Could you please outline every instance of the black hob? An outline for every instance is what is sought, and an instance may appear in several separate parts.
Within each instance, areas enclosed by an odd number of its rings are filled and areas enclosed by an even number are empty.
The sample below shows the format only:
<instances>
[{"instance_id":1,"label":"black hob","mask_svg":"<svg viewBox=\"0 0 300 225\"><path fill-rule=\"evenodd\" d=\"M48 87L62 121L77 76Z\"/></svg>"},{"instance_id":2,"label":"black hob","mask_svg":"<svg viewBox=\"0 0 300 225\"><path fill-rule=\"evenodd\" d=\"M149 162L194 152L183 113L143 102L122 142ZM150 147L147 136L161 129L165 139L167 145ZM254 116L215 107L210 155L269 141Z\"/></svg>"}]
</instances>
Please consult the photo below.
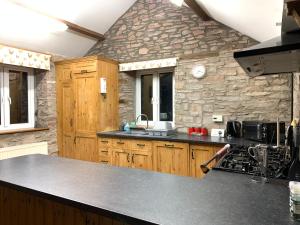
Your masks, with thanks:
<instances>
[{"instance_id":1,"label":"black hob","mask_svg":"<svg viewBox=\"0 0 300 225\"><path fill-rule=\"evenodd\" d=\"M261 174L261 171L257 161L255 160L249 155L248 150L249 146L231 145L230 151L225 155L223 157L216 165L215 169L221 170L258 176ZM268 177L273 178L287 178L287 170L286 172L287 165L286 152L272 147L270 146L268 149Z\"/></svg>"}]
</instances>

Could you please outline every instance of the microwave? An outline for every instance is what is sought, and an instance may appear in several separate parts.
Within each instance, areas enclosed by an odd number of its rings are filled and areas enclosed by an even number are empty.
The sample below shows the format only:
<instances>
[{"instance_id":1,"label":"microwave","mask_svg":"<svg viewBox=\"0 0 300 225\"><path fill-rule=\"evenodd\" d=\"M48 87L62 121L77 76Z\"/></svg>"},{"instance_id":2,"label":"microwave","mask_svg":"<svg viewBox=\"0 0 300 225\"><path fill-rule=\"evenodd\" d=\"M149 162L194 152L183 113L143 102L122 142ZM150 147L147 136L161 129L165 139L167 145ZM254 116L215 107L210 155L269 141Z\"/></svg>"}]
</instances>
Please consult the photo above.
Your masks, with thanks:
<instances>
[{"instance_id":1,"label":"microwave","mask_svg":"<svg viewBox=\"0 0 300 225\"><path fill-rule=\"evenodd\" d=\"M242 134L245 139L261 142L265 144L276 144L277 142L277 123L275 122L271 122L251 121L243 121L242 124ZM284 121L279 123L280 129L279 127L280 133L280 143L284 143L285 141L285 125Z\"/></svg>"}]
</instances>

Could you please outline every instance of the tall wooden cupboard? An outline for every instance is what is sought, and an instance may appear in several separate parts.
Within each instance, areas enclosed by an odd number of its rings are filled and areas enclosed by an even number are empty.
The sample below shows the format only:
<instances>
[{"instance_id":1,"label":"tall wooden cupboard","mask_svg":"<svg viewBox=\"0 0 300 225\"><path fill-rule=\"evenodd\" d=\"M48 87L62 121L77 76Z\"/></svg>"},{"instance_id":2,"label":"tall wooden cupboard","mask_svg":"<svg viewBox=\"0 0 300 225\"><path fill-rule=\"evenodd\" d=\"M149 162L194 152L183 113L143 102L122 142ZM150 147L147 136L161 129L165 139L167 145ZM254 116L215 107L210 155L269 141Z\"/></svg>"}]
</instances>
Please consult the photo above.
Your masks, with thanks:
<instances>
[{"instance_id":1,"label":"tall wooden cupboard","mask_svg":"<svg viewBox=\"0 0 300 225\"><path fill-rule=\"evenodd\" d=\"M102 131L117 130L119 125L118 120L118 62L98 56L85 57L85 58L70 60L56 62L57 109L57 137L59 156L89 161L99 161L96 131ZM106 78L106 93L100 89L101 82L103 83Z\"/></svg>"}]
</instances>

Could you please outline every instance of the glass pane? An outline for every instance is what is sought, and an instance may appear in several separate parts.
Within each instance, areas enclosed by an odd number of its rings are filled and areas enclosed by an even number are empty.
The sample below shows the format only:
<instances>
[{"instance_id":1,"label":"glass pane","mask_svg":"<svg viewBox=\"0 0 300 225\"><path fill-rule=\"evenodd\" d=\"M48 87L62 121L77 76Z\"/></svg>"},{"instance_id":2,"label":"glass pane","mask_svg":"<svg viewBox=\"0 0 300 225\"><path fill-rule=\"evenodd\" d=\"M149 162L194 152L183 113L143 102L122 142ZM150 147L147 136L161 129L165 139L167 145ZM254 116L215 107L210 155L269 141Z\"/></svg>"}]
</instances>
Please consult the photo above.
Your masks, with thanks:
<instances>
[{"instance_id":1,"label":"glass pane","mask_svg":"<svg viewBox=\"0 0 300 225\"><path fill-rule=\"evenodd\" d=\"M173 73L169 72L171 73L161 73L159 78L160 80L160 121L173 121Z\"/></svg>"},{"instance_id":2,"label":"glass pane","mask_svg":"<svg viewBox=\"0 0 300 225\"><path fill-rule=\"evenodd\" d=\"M149 120L153 120L153 107L152 103L153 91L153 76L151 75L144 75L142 76L141 77L141 113L147 115ZM146 120L143 116L142 119L142 120Z\"/></svg>"},{"instance_id":3,"label":"glass pane","mask_svg":"<svg viewBox=\"0 0 300 225\"><path fill-rule=\"evenodd\" d=\"M10 124L28 123L28 74L25 72L10 70L9 73L9 82L10 104Z\"/></svg>"},{"instance_id":4,"label":"glass pane","mask_svg":"<svg viewBox=\"0 0 300 225\"><path fill-rule=\"evenodd\" d=\"M3 85L3 81L4 83L3 79L3 75L2 71L3 72L1 68L0 69L0 127L2 124L2 110L3 110L2 106L3 108L2 103L2 99Z\"/></svg>"}]
</instances>

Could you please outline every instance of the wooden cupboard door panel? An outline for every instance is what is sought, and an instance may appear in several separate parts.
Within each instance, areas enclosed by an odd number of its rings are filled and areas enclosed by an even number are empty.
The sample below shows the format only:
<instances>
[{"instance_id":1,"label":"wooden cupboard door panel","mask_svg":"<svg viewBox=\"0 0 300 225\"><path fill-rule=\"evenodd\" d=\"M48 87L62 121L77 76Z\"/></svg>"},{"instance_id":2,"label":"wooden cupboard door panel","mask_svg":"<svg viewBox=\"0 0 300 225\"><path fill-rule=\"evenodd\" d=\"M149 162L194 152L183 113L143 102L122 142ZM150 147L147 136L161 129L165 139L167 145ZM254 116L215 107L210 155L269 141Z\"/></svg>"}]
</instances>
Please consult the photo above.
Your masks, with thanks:
<instances>
[{"instance_id":1,"label":"wooden cupboard door panel","mask_svg":"<svg viewBox=\"0 0 300 225\"><path fill-rule=\"evenodd\" d=\"M154 144L154 148L156 152L157 156L157 171L165 173L169 173L177 175L186 176L188 176L189 172L189 162L188 157L189 145L187 144L182 143L162 142L157 142Z\"/></svg>"},{"instance_id":2,"label":"wooden cupboard door panel","mask_svg":"<svg viewBox=\"0 0 300 225\"><path fill-rule=\"evenodd\" d=\"M63 141L62 152L61 156L69 158L76 158L75 153L76 155L75 151L74 142L75 141L74 138L75 138L74 134L70 133L72 134L64 134L63 137Z\"/></svg>"},{"instance_id":3,"label":"wooden cupboard door panel","mask_svg":"<svg viewBox=\"0 0 300 225\"><path fill-rule=\"evenodd\" d=\"M131 156L130 151L125 150L121 149L113 149L112 152L112 165L122 167L131 167Z\"/></svg>"},{"instance_id":4,"label":"wooden cupboard door panel","mask_svg":"<svg viewBox=\"0 0 300 225\"><path fill-rule=\"evenodd\" d=\"M202 178L205 175L200 168L200 165L204 163L213 157L215 153L216 152L214 147L213 146L201 145L191 145L190 148L190 152L191 172L191 176L198 178ZM212 162L209 166L211 168L215 163L216 162Z\"/></svg>"},{"instance_id":5,"label":"wooden cupboard door panel","mask_svg":"<svg viewBox=\"0 0 300 225\"><path fill-rule=\"evenodd\" d=\"M97 162L99 158L98 154L97 143L97 139L96 135L92 136L76 136L76 158L81 160L88 161Z\"/></svg>"},{"instance_id":6,"label":"wooden cupboard door panel","mask_svg":"<svg viewBox=\"0 0 300 225\"><path fill-rule=\"evenodd\" d=\"M168 173L172 174L173 172L173 156L172 149L167 148L165 147L159 146L156 148L157 152L157 171L159 172Z\"/></svg>"},{"instance_id":7,"label":"wooden cupboard door panel","mask_svg":"<svg viewBox=\"0 0 300 225\"><path fill-rule=\"evenodd\" d=\"M132 168L143 169L147 170L151 170L153 169L152 162L152 156L151 152L147 151L132 151L131 160L132 164Z\"/></svg>"},{"instance_id":8,"label":"wooden cupboard door panel","mask_svg":"<svg viewBox=\"0 0 300 225\"><path fill-rule=\"evenodd\" d=\"M72 85L72 69L70 64L65 64L67 65L57 65L56 68L56 92L57 114L57 141L59 154L60 156L64 156L63 138L63 132L64 118L65 118L63 114L64 112L64 101L68 101L63 96L63 95L68 96L72 96L74 95L70 93Z\"/></svg>"},{"instance_id":9,"label":"wooden cupboard door panel","mask_svg":"<svg viewBox=\"0 0 300 225\"><path fill-rule=\"evenodd\" d=\"M85 74L92 73L97 71L97 61L95 60L91 60L93 61L89 61L79 62L74 65L74 73L77 74Z\"/></svg>"},{"instance_id":10,"label":"wooden cupboard door panel","mask_svg":"<svg viewBox=\"0 0 300 225\"><path fill-rule=\"evenodd\" d=\"M97 87L96 73L92 73L88 75L75 75L75 109L76 131L79 132L96 132L97 123L97 119L98 113L102 113L97 111L98 96Z\"/></svg>"},{"instance_id":11,"label":"wooden cupboard door panel","mask_svg":"<svg viewBox=\"0 0 300 225\"><path fill-rule=\"evenodd\" d=\"M106 61L98 61L99 78L106 78L107 83L107 93L105 97L101 96L100 99L100 106L101 114L99 114L99 119L98 130L107 131L115 130L119 128L119 94L118 85L118 65L105 62Z\"/></svg>"}]
</instances>

